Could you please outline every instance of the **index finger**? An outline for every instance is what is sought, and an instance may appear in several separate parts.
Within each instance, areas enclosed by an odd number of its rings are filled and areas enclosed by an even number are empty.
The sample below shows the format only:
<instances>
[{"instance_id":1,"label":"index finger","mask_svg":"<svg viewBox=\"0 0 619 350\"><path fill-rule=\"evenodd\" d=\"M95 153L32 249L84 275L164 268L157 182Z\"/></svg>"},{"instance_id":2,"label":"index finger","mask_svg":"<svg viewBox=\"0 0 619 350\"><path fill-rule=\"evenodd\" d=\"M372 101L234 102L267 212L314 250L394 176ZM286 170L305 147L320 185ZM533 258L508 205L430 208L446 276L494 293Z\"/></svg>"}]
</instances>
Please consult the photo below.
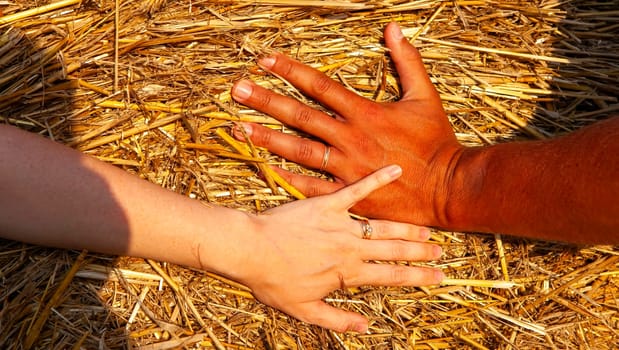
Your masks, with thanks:
<instances>
[{"instance_id":1,"label":"index finger","mask_svg":"<svg viewBox=\"0 0 619 350\"><path fill-rule=\"evenodd\" d=\"M338 198L338 204L346 209L350 208L376 190L390 183L402 175L402 170L400 166L396 165L389 165L374 172L356 182L341 189L330 195Z\"/></svg>"},{"instance_id":2,"label":"index finger","mask_svg":"<svg viewBox=\"0 0 619 350\"><path fill-rule=\"evenodd\" d=\"M288 57L279 53L273 55L259 60L258 63L261 67L281 77L286 80L309 96L345 118L349 118L367 113L376 103L363 97L348 89L323 73Z\"/></svg>"}]
</instances>

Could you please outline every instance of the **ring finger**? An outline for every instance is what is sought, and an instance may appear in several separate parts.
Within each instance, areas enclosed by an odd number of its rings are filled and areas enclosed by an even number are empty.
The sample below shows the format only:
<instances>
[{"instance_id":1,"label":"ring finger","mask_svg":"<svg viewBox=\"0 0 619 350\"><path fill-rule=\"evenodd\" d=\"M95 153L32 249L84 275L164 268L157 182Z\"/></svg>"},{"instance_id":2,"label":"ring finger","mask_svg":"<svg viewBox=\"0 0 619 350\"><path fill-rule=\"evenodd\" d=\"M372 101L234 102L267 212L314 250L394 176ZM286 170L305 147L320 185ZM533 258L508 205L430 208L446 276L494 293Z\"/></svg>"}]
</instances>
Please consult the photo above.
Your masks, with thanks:
<instances>
[{"instance_id":1,"label":"ring finger","mask_svg":"<svg viewBox=\"0 0 619 350\"><path fill-rule=\"evenodd\" d=\"M266 148L270 151L282 157L294 162L313 168L332 173L337 170L337 165L342 163L342 153L335 147L326 145L321 142L285 134L257 124L242 123L245 131L255 145ZM238 139L243 140L245 135L239 130L234 130L234 136Z\"/></svg>"},{"instance_id":2,"label":"ring finger","mask_svg":"<svg viewBox=\"0 0 619 350\"><path fill-rule=\"evenodd\" d=\"M428 240L430 236L430 230L426 227L409 224L398 223L382 220L367 220L367 224L369 225L371 232L366 239L377 240L402 240L418 242L424 242ZM353 232L358 232L357 234L360 238L364 238L363 236L366 220L355 220Z\"/></svg>"}]
</instances>

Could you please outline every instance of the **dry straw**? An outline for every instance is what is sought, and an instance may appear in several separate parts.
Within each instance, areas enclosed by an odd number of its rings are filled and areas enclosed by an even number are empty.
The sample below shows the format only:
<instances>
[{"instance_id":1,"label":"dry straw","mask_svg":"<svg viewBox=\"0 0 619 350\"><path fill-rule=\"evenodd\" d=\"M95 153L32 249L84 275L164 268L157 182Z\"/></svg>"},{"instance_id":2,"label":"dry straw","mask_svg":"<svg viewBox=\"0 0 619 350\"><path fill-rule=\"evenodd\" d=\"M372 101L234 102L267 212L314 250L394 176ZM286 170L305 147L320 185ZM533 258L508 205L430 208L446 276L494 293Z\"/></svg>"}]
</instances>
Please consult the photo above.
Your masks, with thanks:
<instances>
[{"instance_id":1,"label":"dry straw","mask_svg":"<svg viewBox=\"0 0 619 350\"><path fill-rule=\"evenodd\" d=\"M0 120L67 144L160 185L196 199L247 211L259 211L302 197L266 165L278 165L300 173L319 175L229 136L237 121L251 121L292 134L296 133L271 118L232 102L229 91L234 81L248 77L267 87L315 105L290 85L257 69L256 58L272 51L281 51L317 68L363 96L383 101L395 101L400 93L397 75L382 41L382 30L389 21L398 21L419 48L459 139L466 145L493 144L510 140L552 138L619 111L619 24L618 1L435 1L302 1L274 0L221 2L146 0L48 1L0 1ZM3 241L0 253L0 349L59 348L77 349L137 347L147 349L197 348L240 349L548 349L609 349L618 348L618 252L615 247L582 247L488 235L436 231L431 239L444 247L444 258L432 264L443 268L449 278L440 286L413 288L362 287L333 293L326 300L334 305L365 314L370 320L370 334L339 334L299 322L254 300L247 288L220 276L159 262L48 249Z\"/></svg>"}]
</instances>

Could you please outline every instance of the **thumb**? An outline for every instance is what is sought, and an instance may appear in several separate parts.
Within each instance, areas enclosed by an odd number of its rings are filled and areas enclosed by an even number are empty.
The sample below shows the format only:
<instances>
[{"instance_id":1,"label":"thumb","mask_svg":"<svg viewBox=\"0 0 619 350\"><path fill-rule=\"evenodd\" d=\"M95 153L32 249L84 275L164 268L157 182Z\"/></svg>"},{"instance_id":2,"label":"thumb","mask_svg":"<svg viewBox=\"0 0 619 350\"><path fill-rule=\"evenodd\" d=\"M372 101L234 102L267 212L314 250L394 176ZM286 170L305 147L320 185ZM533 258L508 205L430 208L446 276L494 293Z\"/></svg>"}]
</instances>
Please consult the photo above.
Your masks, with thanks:
<instances>
[{"instance_id":1,"label":"thumb","mask_svg":"<svg viewBox=\"0 0 619 350\"><path fill-rule=\"evenodd\" d=\"M385 29L385 41L387 46L390 50L390 54L393 60L400 78L403 90L403 100L412 99L417 99L438 98L438 94L431 82L423 63L419 52L404 36L398 24L394 22L390 22Z\"/></svg>"},{"instance_id":2,"label":"thumb","mask_svg":"<svg viewBox=\"0 0 619 350\"><path fill-rule=\"evenodd\" d=\"M304 305L302 312L305 316L295 316L304 321L310 323L342 333L349 331L353 331L362 334L367 333L368 327L368 320L360 314L353 312L342 310L329 305L322 301L314 301Z\"/></svg>"}]
</instances>

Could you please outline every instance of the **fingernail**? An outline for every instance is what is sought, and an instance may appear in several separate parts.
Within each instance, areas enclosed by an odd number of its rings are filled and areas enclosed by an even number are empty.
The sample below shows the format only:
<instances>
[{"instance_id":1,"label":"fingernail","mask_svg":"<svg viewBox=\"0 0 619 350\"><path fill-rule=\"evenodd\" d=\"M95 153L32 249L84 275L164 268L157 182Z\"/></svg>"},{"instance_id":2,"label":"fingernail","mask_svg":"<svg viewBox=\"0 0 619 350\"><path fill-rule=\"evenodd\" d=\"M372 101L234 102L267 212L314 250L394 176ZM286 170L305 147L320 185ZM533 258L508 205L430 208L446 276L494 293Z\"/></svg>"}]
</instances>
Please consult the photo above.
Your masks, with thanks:
<instances>
[{"instance_id":1,"label":"fingernail","mask_svg":"<svg viewBox=\"0 0 619 350\"><path fill-rule=\"evenodd\" d=\"M442 248L440 246L436 245L434 245L433 250L434 257L437 259L441 257L442 255Z\"/></svg>"},{"instance_id":2,"label":"fingernail","mask_svg":"<svg viewBox=\"0 0 619 350\"><path fill-rule=\"evenodd\" d=\"M272 56L267 56L269 57L266 57L259 59L258 64L263 67L268 69L272 68L275 63L276 59Z\"/></svg>"},{"instance_id":3,"label":"fingernail","mask_svg":"<svg viewBox=\"0 0 619 350\"><path fill-rule=\"evenodd\" d=\"M368 326L364 324L359 324L355 326L353 331L354 331L360 334L367 334L369 333Z\"/></svg>"},{"instance_id":4,"label":"fingernail","mask_svg":"<svg viewBox=\"0 0 619 350\"><path fill-rule=\"evenodd\" d=\"M251 125L250 124L242 123L241 122L241 126L245 132L245 133L247 136L251 136L253 131L253 129Z\"/></svg>"},{"instance_id":5,"label":"fingernail","mask_svg":"<svg viewBox=\"0 0 619 350\"><path fill-rule=\"evenodd\" d=\"M251 94L253 90L252 84L247 81L239 81L235 86L233 90L233 96L238 99L243 100L248 99Z\"/></svg>"},{"instance_id":6,"label":"fingernail","mask_svg":"<svg viewBox=\"0 0 619 350\"><path fill-rule=\"evenodd\" d=\"M245 140L245 136L249 137L253 134L252 133L253 130L251 125L243 123L241 123L236 125L233 129L233 136L240 140Z\"/></svg>"},{"instance_id":7,"label":"fingernail","mask_svg":"<svg viewBox=\"0 0 619 350\"><path fill-rule=\"evenodd\" d=\"M430 229L426 227L422 227L420 230L420 239L423 241L430 239L431 233Z\"/></svg>"},{"instance_id":8,"label":"fingernail","mask_svg":"<svg viewBox=\"0 0 619 350\"><path fill-rule=\"evenodd\" d=\"M445 275L442 271L438 270L435 271L435 276L437 283L438 284L444 280L445 276Z\"/></svg>"},{"instance_id":9,"label":"fingernail","mask_svg":"<svg viewBox=\"0 0 619 350\"><path fill-rule=\"evenodd\" d=\"M398 24L394 24L392 27L391 31L392 33L392 37L397 40L401 40L404 36L402 31L399 25Z\"/></svg>"},{"instance_id":10,"label":"fingernail","mask_svg":"<svg viewBox=\"0 0 619 350\"><path fill-rule=\"evenodd\" d=\"M386 170L391 179L394 179L399 177L402 173L402 168L398 165L390 165L392 166L388 166Z\"/></svg>"}]
</instances>

